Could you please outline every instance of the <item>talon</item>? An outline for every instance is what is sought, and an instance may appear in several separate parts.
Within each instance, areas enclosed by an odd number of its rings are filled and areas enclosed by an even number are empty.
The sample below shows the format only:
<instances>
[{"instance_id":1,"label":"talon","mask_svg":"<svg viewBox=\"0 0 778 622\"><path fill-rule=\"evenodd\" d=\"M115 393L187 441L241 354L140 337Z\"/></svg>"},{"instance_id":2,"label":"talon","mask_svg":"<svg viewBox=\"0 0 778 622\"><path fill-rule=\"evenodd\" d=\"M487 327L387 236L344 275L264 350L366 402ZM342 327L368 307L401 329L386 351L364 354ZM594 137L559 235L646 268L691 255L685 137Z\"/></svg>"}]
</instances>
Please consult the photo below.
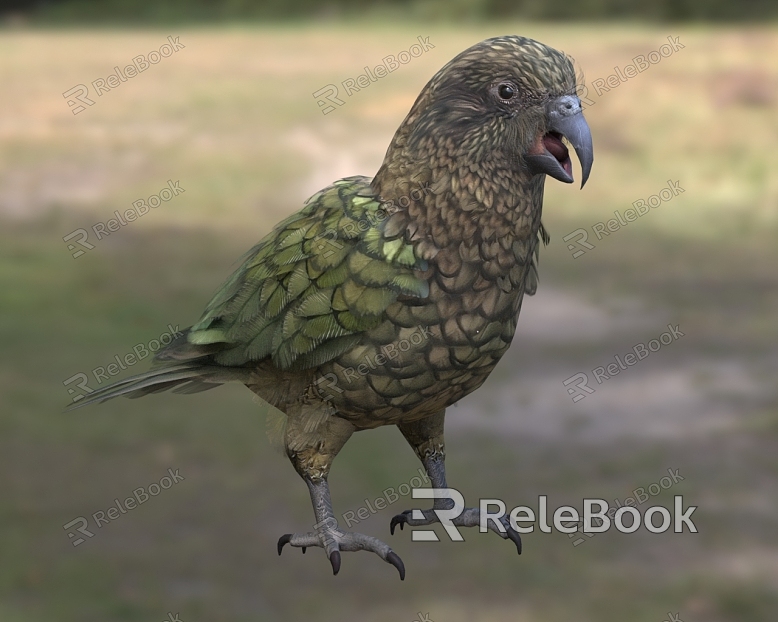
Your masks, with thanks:
<instances>
[{"instance_id":1,"label":"talon","mask_svg":"<svg viewBox=\"0 0 778 622\"><path fill-rule=\"evenodd\" d=\"M395 553L395 552L391 551L387 554L386 561L396 567L399 573L401 581L405 579L405 568L403 563L400 557Z\"/></svg>"},{"instance_id":2,"label":"talon","mask_svg":"<svg viewBox=\"0 0 778 622\"><path fill-rule=\"evenodd\" d=\"M292 537L292 534L284 534L279 540L277 545L278 555L280 556L282 552L283 547L288 543L289 543Z\"/></svg>"},{"instance_id":3,"label":"talon","mask_svg":"<svg viewBox=\"0 0 778 622\"><path fill-rule=\"evenodd\" d=\"M301 547L302 553L305 554L306 552L307 547L303 547L305 546Z\"/></svg>"},{"instance_id":4,"label":"talon","mask_svg":"<svg viewBox=\"0 0 778 622\"><path fill-rule=\"evenodd\" d=\"M399 525L402 532L407 517L405 513L402 514L396 515L391 519L390 525L390 529L391 535L394 535L396 525Z\"/></svg>"},{"instance_id":5,"label":"talon","mask_svg":"<svg viewBox=\"0 0 778 622\"><path fill-rule=\"evenodd\" d=\"M518 554L521 555L522 551L522 541L519 533L515 531L511 528L506 529L507 537L513 541L516 545Z\"/></svg>"},{"instance_id":6,"label":"talon","mask_svg":"<svg viewBox=\"0 0 778 622\"><path fill-rule=\"evenodd\" d=\"M341 558L340 553L337 549L330 554L330 560L333 570L333 575L337 575L340 569L341 562Z\"/></svg>"}]
</instances>

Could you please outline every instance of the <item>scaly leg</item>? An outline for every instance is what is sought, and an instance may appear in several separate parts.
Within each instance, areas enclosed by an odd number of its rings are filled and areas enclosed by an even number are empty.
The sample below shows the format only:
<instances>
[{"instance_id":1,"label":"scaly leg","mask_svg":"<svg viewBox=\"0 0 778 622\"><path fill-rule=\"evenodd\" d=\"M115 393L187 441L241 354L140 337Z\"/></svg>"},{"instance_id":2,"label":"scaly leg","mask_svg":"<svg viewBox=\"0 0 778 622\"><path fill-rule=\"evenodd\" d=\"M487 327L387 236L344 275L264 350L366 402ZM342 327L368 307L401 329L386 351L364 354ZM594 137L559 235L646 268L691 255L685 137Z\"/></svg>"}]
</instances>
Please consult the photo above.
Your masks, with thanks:
<instances>
[{"instance_id":1,"label":"scaly leg","mask_svg":"<svg viewBox=\"0 0 778 622\"><path fill-rule=\"evenodd\" d=\"M287 453L295 468L308 486L316 520L313 532L286 534L278 540L278 552L280 556L285 544L301 548L304 554L307 547L322 547L332 564L333 574L338 575L341 563L341 551L352 551L365 550L374 552L387 562L396 567L403 581L405 574L404 564L397 554L386 544L379 539L359 533L340 530L333 512L327 477L334 458L354 431L353 425L338 417L331 417L313 433L305 431L290 418L286 434Z\"/></svg>"},{"instance_id":2,"label":"scaly leg","mask_svg":"<svg viewBox=\"0 0 778 622\"><path fill-rule=\"evenodd\" d=\"M445 410L433 416L410 423L397 425L420 459L431 481L433 489L447 488L445 469L445 446L443 433ZM427 525L440 521L434 510L445 510L453 507L453 499L435 499L432 509L422 511L424 519L413 518L413 510L407 510L393 517L390 524L392 536L397 525L402 529L404 525L417 526ZM510 526L508 518L504 516L499 520L504 530L499 529L493 520L487 521L487 527L505 539L510 539L515 543L519 554L521 554L522 546L520 535ZM469 527L480 526L480 508L465 508L462 513L451 521L453 525L460 527Z\"/></svg>"}]
</instances>

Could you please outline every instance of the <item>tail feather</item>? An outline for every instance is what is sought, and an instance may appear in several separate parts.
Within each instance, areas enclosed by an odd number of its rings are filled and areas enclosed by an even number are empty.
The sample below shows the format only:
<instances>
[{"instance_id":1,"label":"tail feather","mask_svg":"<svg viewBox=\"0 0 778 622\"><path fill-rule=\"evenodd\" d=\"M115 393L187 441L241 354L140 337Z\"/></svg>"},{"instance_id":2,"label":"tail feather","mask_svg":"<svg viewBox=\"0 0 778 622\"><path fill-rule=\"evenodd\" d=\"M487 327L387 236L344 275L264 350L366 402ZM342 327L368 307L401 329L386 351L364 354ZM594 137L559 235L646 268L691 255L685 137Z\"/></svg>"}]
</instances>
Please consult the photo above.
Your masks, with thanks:
<instances>
[{"instance_id":1,"label":"tail feather","mask_svg":"<svg viewBox=\"0 0 778 622\"><path fill-rule=\"evenodd\" d=\"M90 404L103 402L121 396L136 398L174 388L175 393L195 393L213 388L227 382L246 382L249 378L251 370L244 368L230 368L214 365L190 362L183 364L159 368L121 380L93 392L67 407L66 412Z\"/></svg>"}]
</instances>

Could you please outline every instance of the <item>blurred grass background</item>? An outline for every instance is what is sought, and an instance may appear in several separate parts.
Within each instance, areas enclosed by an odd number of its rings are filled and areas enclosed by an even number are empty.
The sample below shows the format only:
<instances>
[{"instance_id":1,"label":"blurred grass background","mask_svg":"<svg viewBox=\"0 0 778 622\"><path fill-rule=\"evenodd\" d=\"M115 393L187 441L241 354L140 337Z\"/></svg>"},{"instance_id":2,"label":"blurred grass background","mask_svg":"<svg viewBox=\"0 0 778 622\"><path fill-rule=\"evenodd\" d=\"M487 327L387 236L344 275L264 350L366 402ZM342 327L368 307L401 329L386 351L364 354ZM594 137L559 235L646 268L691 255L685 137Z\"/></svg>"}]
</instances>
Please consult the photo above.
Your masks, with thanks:
<instances>
[{"instance_id":1,"label":"blurred grass background","mask_svg":"<svg viewBox=\"0 0 778 622\"><path fill-rule=\"evenodd\" d=\"M171 611L183 621L411 621L426 613L435 622L493 621L548 622L662 622L672 611L686 622L773 621L778 607L778 271L778 188L773 155L778 134L778 30L770 25L620 23L550 24L518 19L461 25L381 19L300 23L38 29L16 16L0 32L0 301L0 399L0 618L1 622L162 620ZM268 447L260 407L245 388L229 386L195 396L155 396L62 414L70 398L64 380L106 365L175 326L190 326L241 254L313 192L339 176L375 173L394 130L427 80L457 52L487 37L508 33L528 35L570 53L584 72L594 104L586 108L597 151L592 177L584 190L548 181L544 217L553 242L541 252L539 293L525 302L514 345L484 387L449 411L448 480L469 499L498 496L511 507L548 495L551 507L593 497L621 500L676 468L685 479L653 500L669 507L676 493L695 506L699 534L602 533L576 547L566 534L527 534L522 557L498 537L465 531L466 543L412 543L408 530L389 537L390 516L417 504L407 497L354 527L388 541L407 564L407 580L401 584L392 568L369 554L347 554L335 579L321 550L275 552L279 535L311 526L307 490L287 462ZM414 477L419 464L395 428L356 435L335 462L331 479L336 514L358 508ZM663 332L672 322L686 335L573 404L562 382L577 371L590 371ZM88 84L165 43L172 34L186 47L106 94L75 116L61 94L78 83ZM434 48L322 115L311 93L355 76L415 43L417 35L428 36ZM114 233L74 260L62 237L108 219L164 187L177 179L186 192ZM74 548L62 525L107 508L163 477L171 467L186 479L99 529L89 520L94 536ZM590 227L665 187L671 178L686 192L598 242ZM608 93L595 95L590 85L665 43L673 35L686 47ZM574 260L562 237L580 227L597 247ZM148 358L123 374L146 370Z\"/></svg>"}]
</instances>

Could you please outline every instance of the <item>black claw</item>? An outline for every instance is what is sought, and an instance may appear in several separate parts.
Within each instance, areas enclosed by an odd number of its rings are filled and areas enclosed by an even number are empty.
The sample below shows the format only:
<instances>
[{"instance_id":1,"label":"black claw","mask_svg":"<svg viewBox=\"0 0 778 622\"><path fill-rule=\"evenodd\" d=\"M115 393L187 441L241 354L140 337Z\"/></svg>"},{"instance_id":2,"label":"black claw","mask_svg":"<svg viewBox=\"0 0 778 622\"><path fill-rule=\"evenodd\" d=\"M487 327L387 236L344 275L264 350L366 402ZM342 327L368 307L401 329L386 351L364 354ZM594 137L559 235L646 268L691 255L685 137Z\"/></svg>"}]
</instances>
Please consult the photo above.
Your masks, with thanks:
<instances>
[{"instance_id":1,"label":"black claw","mask_svg":"<svg viewBox=\"0 0 778 622\"><path fill-rule=\"evenodd\" d=\"M401 530L403 530L404 525L407 520L407 517L405 513L396 515L391 519L390 525L390 529L391 535L394 535L395 529L398 524Z\"/></svg>"},{"instance_id":2,"label":"black claw","mask_svg":"<svg viewBox=\"0 0 778 622\"><path fill-rule=\"evenodd\" d=\"M305 554L306 552L307 547L301 547L302 553Z\"/></svg>"},{"instance_id":3,"label":"black claw","mask_svg":"<svg viewBox=\"0 0 778 622\"><path fill-rule=\"evenodd\" d=\"M400 557L394 552L390 551L387 556L386 561L396 567L399 573L401 581L405 579L405 568L403 563Z\"/></svg>"},{"instance_id":4,"label":"black claw","mask_svg":"<svg viewBox=\"0 0 778 622\"><path fill-rule=\"evenodd\" d=\"M511 527L506 530L508 538L512 540L516 545L518 554L521 555L522 551L522 541L519 533L512 529Z\"/></svg>"},{"instance_id":5,"label":"black claw","mask_svg":"<svg viewBox=\"0 0 778 622\"><path fill-rule=\"evenodd\" d=\"M335 549L330 555L330 560L333 570L333 575L337 575L340 569L341 561L341 556L339 551Z\"/></svg>"},{"instance_id":6,"label":"black claw","mask_svg":"<svg viewBox=\"0 0 778 622\"><path fill-rule=\"evenodd\" d=\"M278 555L280 556L282 552L283 547L288 543L289 543L292 537L292 534L284 534L279 540L277 545Z\"/></svg>"}]
</instances>

